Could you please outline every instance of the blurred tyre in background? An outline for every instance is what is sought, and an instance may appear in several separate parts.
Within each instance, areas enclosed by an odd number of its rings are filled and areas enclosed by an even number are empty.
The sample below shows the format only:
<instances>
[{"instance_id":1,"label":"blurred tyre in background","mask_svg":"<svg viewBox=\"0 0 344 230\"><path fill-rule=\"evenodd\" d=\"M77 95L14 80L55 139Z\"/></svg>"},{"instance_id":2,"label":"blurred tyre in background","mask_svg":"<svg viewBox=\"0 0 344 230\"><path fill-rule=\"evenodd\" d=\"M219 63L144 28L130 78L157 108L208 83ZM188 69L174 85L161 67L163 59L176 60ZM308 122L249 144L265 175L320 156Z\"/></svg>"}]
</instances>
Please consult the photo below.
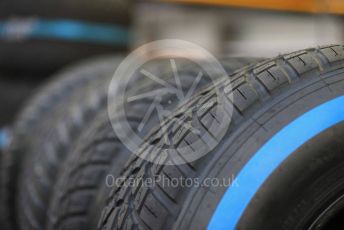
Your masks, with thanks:
<instances>
[{"instance_id":1,"label":"blurred tyre in background","mask_svg":"<svg viewBox=\"0 0 344 230\"><path fill-rule=\"evenodd\" d=\"M0 127L9 124L20 105L27 95L21 91L21 85L31 85L35 87L45 78L66 65L79 60L103 54L110 54L114 52L127 50L129 38L128 29L130 23L129 12L129 1L121 0L104 0L96 1L88 0L84 1L52 0L2 0L0 4L0 73L12 80L10 91L16 92L16 98L0 97L0 104L4 109L0 116ZM10 103L11 107L2 106Z\"/></svg>"},{"instance_id":2,"label":"blurred tyre in background","mask_svg":"<svg viewBox=\"0 0 344 230\"><path fill-rule=\"evenodd\" d=\"M128 1L120 0L81 1L34 0L27 1L23 0L4 0L0 2L0 70L4 71L20 73L50 73L74 61L97 55L126 49L128 44L128 34L129 14Z\"/></svg>"},{"instance_id":3,"label":"blurred tyre in background","mask_svg":"<svg viewBox=\"0 0 344 230\"><path fill-rule=\"evenodd\" d=\"M12 139L8 148L3 155L1 171L0 190L1 205L0 210L2 220L1 224L6 229L17 228L17 209L18 188L27 184L31 187L38 183L42 186L40 191L30 189L25 193L21 194L30 207L36 209L28 214L28 225L22 229L30 228L36 229L37 218L41 218L45 214L44 205L47 205L44 198L48 196L51 186L50 178L56 176L56 165L68 146L79 133L81 129L99 108L103 107L106 103L106 96L107 86L121 58L120 57L100 57L82 62L64 69L55 75L45 84L36 93L27 103L18 117L12 131ZM36 161L40 163L45 160L41 165L34 165Z\"/></svg>"}]
</instances>

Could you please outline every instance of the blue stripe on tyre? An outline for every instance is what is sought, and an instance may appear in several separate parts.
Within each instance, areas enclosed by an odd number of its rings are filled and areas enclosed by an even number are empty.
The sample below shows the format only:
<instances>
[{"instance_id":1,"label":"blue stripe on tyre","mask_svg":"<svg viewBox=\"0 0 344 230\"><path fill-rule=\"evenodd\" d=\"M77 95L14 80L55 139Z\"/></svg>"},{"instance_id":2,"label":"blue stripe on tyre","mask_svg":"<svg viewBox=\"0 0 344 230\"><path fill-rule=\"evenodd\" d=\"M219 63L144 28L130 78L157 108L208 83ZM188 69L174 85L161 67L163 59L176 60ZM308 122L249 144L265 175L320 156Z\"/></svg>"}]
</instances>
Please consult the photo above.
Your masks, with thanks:
<instances>
[{"instance_id":1,"label":"blue stripe on tyre","mask_svg":"<svg viewBox=\"0 0 344 230\"><path fill-rule=\"evenodd\" d=\"M9 140L8 139L8 134L6 130L7 129L0 129L0 151L6 148L8 144Z\"/></svg>"},{"instance_id":2,"label":"blue stripe on tyre","mask_svg":"<svg viewBox=\"0 0 344 230\"><path fill-rule=\"evenodd\" d=\"M235 228L250 201L264 182L282 162L286 159L298 148L313 137L331 127L343 121L344 121L344 96L341 96L318 106L302 115L283 128L258 150L238 174L236 178L237 186L232 186L228 188L217 207L208 225L208 230L231 230Z\"/></svg>"},{"instance_id":3,"label":"blue stripe on tyre","mask_svg":"<svg viewBox=\"0 0 344 230\"><path fill-rule=\"evenodd\" d=\"M71 41L118 45L126 45L129 40L129 34L127 28L110 24L98 23L74 20L67 20L63 19L59 20L43 20L31 18L27 19L12 19L0 22L0 38L9 40L42 39L57 39Z\"/></svg>"}]
</instances>

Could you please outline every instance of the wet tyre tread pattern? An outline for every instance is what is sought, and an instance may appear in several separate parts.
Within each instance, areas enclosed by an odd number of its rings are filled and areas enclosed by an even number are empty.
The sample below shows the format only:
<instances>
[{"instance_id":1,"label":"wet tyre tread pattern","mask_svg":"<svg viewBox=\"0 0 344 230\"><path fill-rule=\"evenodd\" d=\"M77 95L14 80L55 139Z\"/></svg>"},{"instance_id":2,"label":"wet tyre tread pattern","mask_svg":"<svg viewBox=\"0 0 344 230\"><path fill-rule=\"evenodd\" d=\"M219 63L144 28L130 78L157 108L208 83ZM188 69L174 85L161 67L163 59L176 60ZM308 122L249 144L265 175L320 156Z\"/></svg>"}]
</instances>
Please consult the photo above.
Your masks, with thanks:
<instances>
[{"instance_id":1,"label":"wet tyre tread pattern","mask_svg":"<svg viewBox=\"0 0 344 230\"><path fill-rule=\"evenodd\" d=\"M110 195L107 206L103 210L99 226L102 229L147 229L152 230L172 228L174 222L177 218L184 204L182 197L187 195L187 188L175 187L168 186L166 187L158 186L151 187L143 186L141 182L138 186L129 186L126 182L130 181L150 178L151 179L164 175L169 175L170 178L189 178L200 173L198 166L202 159L197 162L180 165L164 165L154 164L134 155L127 163L121 175L124 179L121 186L113 189ZM264 101L273 96L275 91L290 88L294 83L313 71L321 72L332 68L336 68L336 63L343 64L344 54L344 46L340 45L333 45L314 48L312 48L279 56L273 59L268 60L235 74L231 78L231 83L232 87L229 88L229 80L225 79L221 80L218 87L227 95L232 94L234 99L232 103L235 110L232 123L246 115L254 105L263 103ZM176 113L166 120L166 126L169 126L169 120L180 113L190 110L200 101L207 97L213 97L215 89L213 87L196 96L183 106L176 110ZM143 145L138 154L155 157L151 149ZM159 144L159 138L162 134L157 130L149 136L148 141L153 140ZM181 127L176 127L172 129L166 127L167 133L172 139L177 134L172 130L177 130ZM201 122L203 117L209 115L216 105L208 109L202 116L198 118ZM161 162L168 162L170 160L167 155ZM231 123L227 133L233 128ZM185 138L190 134L187 134L182 137Z\"/></svg>"},{"instance_id":2,"label":"wet tyre tread pattern","mask_svg":"<svg viewBox=\"0 0 344 230\"><path fill-rule=\"evenodd\" d=\"M36 133L36 127L48 117L52 113L52 109L59 104L64 103L73 92L84 85L89 84L95 74L84 75L84 69L79 69L82 67L87 66L89 73L92 73L92 67L95 67L90 63L98 62L99 69L104 67L103 61L110 57L102 57L101 60L93 59L83 61L72 67L68 67L57 74L39 88L34 96L27 101L26 105L19 114L14 125L11 144L5 154L1 169L1 179L0 194L2 213L2 222L6 229L11 229L13 224L16 223L15 216L15 202L17 191L17 182L22 163L23 157L29 143L30 138L27 134L29 130L33 133ZM68 73L72 71L72 76Z\"/></svg>"},{"instance_id":3,"label":"wet tyre tread pattern","mask_svg":"<svg viewBox=\"0 0 344 230\"><path fill-rule=\"evenodd\" d=\"M18 200L18 208L20 224L22 228L35 229L43 229L42 223L45 223L46 212L53 186L56 180L58 170L68 148L78 136L83 127L93 116L97 111L106 105L106 88L111 72L108 72L103 76L108 79L101 79L96 81L103 81L99 86L92 83L86 87L78 90L77 100L72 100L67 105L63 105L63 111L66 107L67 114L61 113L57 119L56 126L45 136L41 136L44 141L40 140L34 142L31 156L25 164L24 172L20 184L20 188ZM46 124L53 123L47 121Z\"/></svg>"},{"instance_id":4,"label":"wet tyre tread pattern","mask_svg":"<svg viewBox=\"0 0 344 230\"><path fill-rule=\"evenodd\" d=\"M107 57L103 57L82 62L78 65L67 69L56 76L52 81L45 85L35 98L30 102L18 120L12 145L14 149L10 149L8 163L16 172L5 170L9 173L4 177L8 180L7 192L12 198L7 200L9 201L12 209L17 202L19 215L20 223L26 229L38 229L38 219L42 217L46 203L42 197L47 197L50 186L54 177L54 170L59 161L59 156L55 154L60 150L58 146L65 146L69 144L72 130L68 130L68 127L76 127L82 123L82 119L88 116L86 108L81 108L78 112L78 108L64 108L65 104L72 104L72 100L79 97L78 95L89 93L90 87L96 78L100 78L100 81L106 81L102 75L106 76L110 76L114 69L113 65L118 62L119 58ZM97 107L99 102L96 93L88 97L86 104L92 108ZM56 120L58 116L62 116L65 111L71 112L71 118L65 120L69 124ZM47 159L37 159L35 155L36 151L43 149L47 151ZM34 135L31 136L27 135L29 129ZM41 140L53 140L49 142L44 142ZM17 176L13 179L13 173ZM16 215L14 209L12 215Z\"/></svg>"},{"instance_id":5,"label":"wet tyre tread pattern","mask_svg":"<svg viewBox=\"0 0 344 230\"><path fill-rule=\"evenodd\" d=\"M20 224L22 228L35 229L43 229L42 224L45 218L48 203L60 164L63 160L66 150L75 139L82 128L97 110L106 104L106 96L102 93L105 89L102 87L97 88L93 87L92 93L95 93L89 97L80 88L78 93L86 97L81 96L85 101L78 103L78 106L71 104L69 108L77 108L76 115L72 112L59 121L57 125L51 133L42 138L45 142L38 141L37 144L43 144L38 148L33 148L33 153L26 163L20 184L20 188L18 201L19 208L18 208Z\"/></svg>"}]
</instances>

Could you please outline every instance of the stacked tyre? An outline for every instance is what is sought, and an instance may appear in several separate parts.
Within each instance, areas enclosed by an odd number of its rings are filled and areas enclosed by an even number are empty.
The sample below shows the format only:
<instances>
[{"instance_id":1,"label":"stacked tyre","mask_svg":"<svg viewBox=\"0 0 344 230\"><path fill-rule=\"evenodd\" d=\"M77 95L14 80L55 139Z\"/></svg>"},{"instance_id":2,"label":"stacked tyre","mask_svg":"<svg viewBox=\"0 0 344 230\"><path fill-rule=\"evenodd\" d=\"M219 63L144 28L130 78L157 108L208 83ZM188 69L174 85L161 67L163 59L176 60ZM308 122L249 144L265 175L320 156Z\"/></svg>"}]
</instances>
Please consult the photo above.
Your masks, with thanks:
<instances>
[{"instance_id":1,"label":"stacked tyre","mask_svg":"<svg viewBox=\"0 0 344 230\"><path fill-rule=\"evenodd\" d=\"M20 216L31 224L21 227L35 229L39 218L44 216L47 197L52 188L51 183L52 178L56 178L57 164L63 156L65 150L77 136L83 126L99 108L106 104L106 97L103 93L106 89L107 82L121 59L117 57L102 57L95 60L88 60L63 70L46 83L27 104L19 115L12 132L13 137L8 150L4 155L2 164L1 195L2 202L1 211L3 222L7 229L17 229L18 219L19 196L21 197L30 209L35 209L34 212L25 208L27 215ZM20 192L22 187L27 184L31 185L29 191ZM40 184L39 191L30 189L37 184ZM39 164L44 161L44 165Z\"/></svg>"},{"instance_id":2,"label":"stacked tyre","mask_svg":"<svg viewBox=\"0 0 344 230\"><path fill-rule=\"evenodd\" d=\"M221 141L204 157L194 162L178 165L170 164L168 155L159 165L136 156L131 157L121 175L125 178L120 186L112 190L111 195L100 222L101 229L341 229L343 225L342 211L344 185L343 180L343 112L344 46L336 45L299 51L268 60L233 75L231 84L229 79L223 79L218 87L229 97L233 97L233 114L231 124ZM231 186L212 186L208 183L189 187L171 183L149 187L139 184L125 183L129 181L166 176L170 180L181 178L199 179L202 183L209 179L220 181L228 181L233 178ZM181 111L187 111L204 98L214 95L215 86L194 97L186 105L181 107ZM191 124L204 132L213 132L209 129L202 129L202 117L193 116ZM156 145L163 141L156 130L147 138L147 142L153 140ZM135 155L148 156L155 153L149 148L143 148ZM172 137L176 135L168 126L164 128ZM190 132L182 137L186 140L193 134ZM219 117L209 116L215 124ZM212 113L213 108L202 116ZM172 146L160 145L167 149Z\"/></svg>"},{"instance_id":3,"label":"stacked tyre","mask_svg":"<svg viewBox=\"0 0 344 230\"><path fill-rule=\"evenodd\" d=\"M344 223L341 217L344 201L343 161L344 107L344 45L332 45L302 50L265 60L243 59L221 59L227 75L213 81L206 78L194 84L199 74L194 65L184 65L179 72L180 82L176 80L171 62L164 60L151 63L152 70L162 73L157 81L147 81L142 70L127 88L128 95L141 95L127 104L125 112L119 110L118 99L108 96L108 87L119 58L108 58L90 61L62 72L58 77L42 89L23 111L14 129L12 142L2 167L1 194L4 220L9 226L19 229L248 229L342 229ZM178 84L182 93L192 88L198 93L188 95L182 103L175 103L173 93L159 98L159 105L172 111L161 119L158 112L146 119L144 115L155 102L155 96L141 97L149 92L160 92L160 86L165 84ZM143 138L140 148L133 152L125 144L120 133L114 131L114 126L125 122L135 130L140 130ZM112 107L107 106L112 100L116 101ZM121 87L122 82L112 79ZM125 136L131 141L134 136ZM143 119L147 125L141 127Z\"/></svg>"}]
</instances>

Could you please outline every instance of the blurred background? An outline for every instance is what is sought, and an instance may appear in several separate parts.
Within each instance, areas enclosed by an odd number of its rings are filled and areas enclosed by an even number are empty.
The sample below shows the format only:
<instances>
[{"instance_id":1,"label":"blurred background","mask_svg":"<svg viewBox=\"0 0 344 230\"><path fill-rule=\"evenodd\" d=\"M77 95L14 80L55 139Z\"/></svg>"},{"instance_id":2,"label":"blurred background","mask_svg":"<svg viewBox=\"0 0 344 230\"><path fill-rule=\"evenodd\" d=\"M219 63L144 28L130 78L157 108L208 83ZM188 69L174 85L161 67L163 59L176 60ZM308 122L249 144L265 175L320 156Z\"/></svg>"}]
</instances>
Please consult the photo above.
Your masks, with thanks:
<instances>
[{"instance_id":1,"label":"blurred background","mask_svg":"<svg viewBox=\"0 0 344 230\"><path fill-rule=\"evenodd\" d=\"M217 55L244 56L265 56L269 57L281 53L317 45L342 42L344 37L343 17L344 9L344 0L338 0L213 0L167 0L164 5L159 1L149 2L140 2L133 10L133 29L136 35L134 40L136 45L163 38L179 38L197 43Z\"/></svg>"},{"instance_id":2,"label":"blurred background","mask_svg":"<svg viewBox=\"0 0 344 230\"><path fill-rule=\"evenodd\" d=\"M141 45L154 40L175 38L190 41L202 46L216 56L251 57L271 57L286 52L324 44L343 43L344 37L344 0L167 0L163 1L89 0L0 0L0 101L1 105L0 126L2 132L10 124L23 103L41 83L47 80L54 72L83 59L106 54L120 53L124 54ZM4 141L3 136L0 131L0 140Z\"/></svg>"}]
</instances>

